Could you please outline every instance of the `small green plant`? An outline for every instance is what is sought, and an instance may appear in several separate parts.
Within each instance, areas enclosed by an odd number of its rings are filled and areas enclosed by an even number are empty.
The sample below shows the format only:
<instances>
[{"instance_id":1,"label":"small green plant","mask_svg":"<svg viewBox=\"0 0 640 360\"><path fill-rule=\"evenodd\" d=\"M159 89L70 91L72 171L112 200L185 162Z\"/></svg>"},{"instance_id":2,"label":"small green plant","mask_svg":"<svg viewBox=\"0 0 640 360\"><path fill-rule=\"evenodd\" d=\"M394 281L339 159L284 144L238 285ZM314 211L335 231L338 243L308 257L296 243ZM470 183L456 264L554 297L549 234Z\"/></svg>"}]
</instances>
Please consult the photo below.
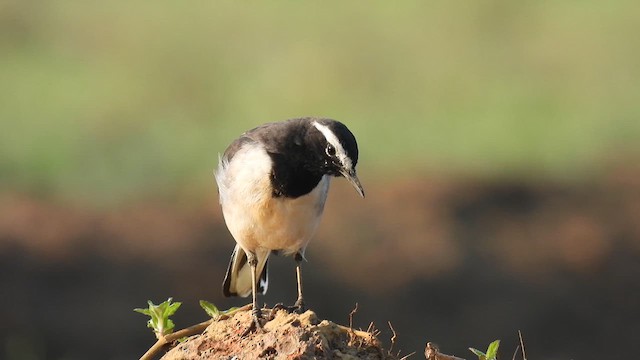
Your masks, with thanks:
<instances>
[{"instance_id":1,"label":"small green plant","mask_svg":"<svg viewBox=\"0 0 640 360\"><path fill-rule=\"evenodd\" d=\"M497 355L500 342L500 340L496 340L489 344L486 353L474 348L469 348L469 350L477 356L478 356L479 360L495 360L497 359Z\"/></svg>"},{"instance_id":2,"label":"small green plant","mask_svg":"<svg viewBox=\"0 0 640 360\"><path fill-rule=\"evenodd\" d=\"M220 311L214 304L204 300L200 300L199 303L200 305L203 309L212 319L217 320L222 316L225 315L231 315L240 309L236 307L233 307L223 311Z\"/></svg>"},{"instance_id":3,"label":"small green plant","mask_svg":"<svg viewBox=\"0 0 640 360\"><path fill-rule=\"evenodd\" d=\"M156 306L150 299L148 302L149 307L145 309L137 308L133 310L151 317L150 318L147 323L148 328L152 328L158 339L168 334L172 333L175 326L173 322L169 317L175 313L181 305L181 302L172 303L172 297Z\"/></svg>"}]
</instances>

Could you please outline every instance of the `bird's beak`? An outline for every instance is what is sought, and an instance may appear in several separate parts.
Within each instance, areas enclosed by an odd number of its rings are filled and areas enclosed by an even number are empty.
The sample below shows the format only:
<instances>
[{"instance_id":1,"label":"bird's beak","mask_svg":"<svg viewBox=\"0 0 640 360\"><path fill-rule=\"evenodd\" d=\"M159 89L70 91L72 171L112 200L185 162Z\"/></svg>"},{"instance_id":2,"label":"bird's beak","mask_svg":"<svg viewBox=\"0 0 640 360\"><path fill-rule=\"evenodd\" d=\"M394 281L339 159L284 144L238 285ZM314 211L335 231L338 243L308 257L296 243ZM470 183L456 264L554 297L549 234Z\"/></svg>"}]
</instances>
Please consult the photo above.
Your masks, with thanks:
<instances>
[{"instance_id":1,"label":"bird's beak","mask_svg":"<svg viewBox=\"0 0 640 360\"><path fill-rule=\"evenodd\" d=\"M364 198L365 196L363 188L357 176L355 169L351 168L353 169L342 169L341 173L354 187L357 192L358 192L360 196Z\"/></svg>"}]
</instances>

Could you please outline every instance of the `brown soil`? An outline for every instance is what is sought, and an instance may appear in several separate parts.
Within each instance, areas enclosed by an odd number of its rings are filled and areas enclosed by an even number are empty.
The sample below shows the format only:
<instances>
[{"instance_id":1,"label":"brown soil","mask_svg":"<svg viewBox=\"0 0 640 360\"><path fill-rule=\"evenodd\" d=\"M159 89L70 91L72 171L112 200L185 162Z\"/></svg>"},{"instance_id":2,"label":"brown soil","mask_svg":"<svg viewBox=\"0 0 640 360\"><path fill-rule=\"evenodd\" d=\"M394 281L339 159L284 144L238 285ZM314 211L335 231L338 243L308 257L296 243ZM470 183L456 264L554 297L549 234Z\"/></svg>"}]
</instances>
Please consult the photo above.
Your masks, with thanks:
<instances>
[{"instance_id":1,"label":"brown soil","mask_svg":"<svg viewBox=\"0 0 640 360\"><path fill-rule=\"evenodd\" d=\"M545 358L635 358L640 346L634 336L640 332L640 199L640 167L631 164L576 183L424 177L366 182L367 198L361 201L347 182L334 181L321 226L308 251L304 270L305 292L309 305L328 319L342 319L357 301L362 305L356 326L363 327L374 320L384 333L380 337L389 347L390 330L384 324L390 320L398 334L396 347L421 359L426 339L436 342L448 353L467 355L469 345L480 348L499 337L508 359L518 344L517 330L522 328L528 347L545 353ZM224 309L238 304L238 299L223 298L220 287L235 242L224 224L213 185L209 194L181 200L153 199L100 209L30 195L0 191L0 319L0 338L33 358L76 359L95 358L128 359L137 358L150 348L151 334L143 328L143 316L129 310L152 300L157 303L171 296L185 304L173 319L180 329L201 320L203 315L196 302L204 298ZM296 293L293 260L273 257L269 293L260 300L267 303L294 302ZM584 347L596 341L600 344L625 344L629 346ZM93 314L92 331L88 331L85 314ZM118 346L103 339L120 339Z\"/></svg>"},{"instance_id":2,"label":"brown soil","mask_svg":"<svg viewBox=\"0 0 640 360\"><path fill-rule=\"evenodd\" d=\"M319 320L314 312L308 311L302 314L290 313L284 310L276 310L272 319L265 324L263 330L244 335L251 321L251 311L241 311L227 319L213 322L202 334L190 337L169 351L162 359L166 360L239 359L364 359L368 360L387 359L398 359L382 348L381 343L374 333L356 330L325 320ZM269 314L270 310L264 309L263 313Z\"/></svg>"}]
</instances>

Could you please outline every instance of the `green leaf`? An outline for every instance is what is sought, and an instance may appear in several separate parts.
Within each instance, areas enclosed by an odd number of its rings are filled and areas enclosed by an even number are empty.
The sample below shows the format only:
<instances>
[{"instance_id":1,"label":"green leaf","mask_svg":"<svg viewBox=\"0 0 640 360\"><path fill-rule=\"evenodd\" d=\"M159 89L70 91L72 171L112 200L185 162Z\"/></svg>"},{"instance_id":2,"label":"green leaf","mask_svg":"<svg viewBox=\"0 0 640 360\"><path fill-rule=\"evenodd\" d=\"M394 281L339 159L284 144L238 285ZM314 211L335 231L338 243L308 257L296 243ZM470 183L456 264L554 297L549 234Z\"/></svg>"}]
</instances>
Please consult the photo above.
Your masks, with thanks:
<instances>
[{"instance_id":1,"label":"green leaf","mask_svg":"<svg viewBox=\"0 0 640 360\"><path fill-rule=\"evenodd\" d=\"M142 309L138 308L133 310L140 313L141 313L150 317L147 323L147 326L153 329L157 336L163 336L172 332L175 326L174 322L168 318L175 313L181 305L181 302L172 303L172 297L156 306L152 301L148 300L148 309Z\"/></svg>"},{"instance_id":2,"label":"green leaf","mask_svg":"<svg viewBox=\"0 0 640 360\"><path fill-rule=\"evenodd\" d=\"M199 303L200 305L209 316L215 319L217 319L221 314L221 313L217 307L213 304L209 302L204 300L200 300Z\"/></svg>"},{"instance_id":3,"label":"green leaf","mask_svg":"<svg viewBox=\"0 0 640 360\"><path fill-rule=\"evenodd\" d=\"M478 356L479 360L485 360L487 359L485 354L481 351L477 349L473 348L469 348L469 350L477 356Z\"/></svg>"},{"instance_id":4,"label":"green leaf","mask_svg":"<svg viewBox=\"0 0 640 360\"><path fill-rule=\"evenodd\" d=\"M135 308L134 311L140 313L144 314L145 315L151 316L151 312L147 309Z\"/></svg>"},{"instance_id":5,"label":"green leaf","mask_svg":"<svg viewBox=\"0 0 640 360\"><path fill-rule=\"evenodd\" d=\"M500 342L500 340L495 340L489 345L487 350L486 355L487 360L495 360L497 357L498 350Z\"/></svg>"},{"instance_id":6,"label":"green leaf","mask_svg":"<svg viewBox=\"0 0 640 360\"><path fill-rule=\"evenodd\" d=\"M240 309L241 308L236 307L232 307L228 309L221 312L221 314L226 315L231 315Z\"/></svg>"}]
</instances>

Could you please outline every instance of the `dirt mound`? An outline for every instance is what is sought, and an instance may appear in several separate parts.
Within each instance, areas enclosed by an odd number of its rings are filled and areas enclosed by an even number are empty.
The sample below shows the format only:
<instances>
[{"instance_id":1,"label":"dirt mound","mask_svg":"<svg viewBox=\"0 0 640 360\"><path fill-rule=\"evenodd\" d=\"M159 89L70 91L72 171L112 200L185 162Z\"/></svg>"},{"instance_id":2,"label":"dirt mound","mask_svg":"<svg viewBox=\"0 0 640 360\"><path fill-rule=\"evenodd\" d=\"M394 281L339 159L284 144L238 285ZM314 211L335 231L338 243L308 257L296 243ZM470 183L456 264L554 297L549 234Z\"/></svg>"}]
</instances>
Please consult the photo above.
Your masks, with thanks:
<instances>
[{"instance_id":1,"label":"dirt mound","mask_svg":"<svg viewBox=\"0 0 640 360\"><path fill-rule=\"evenodd\" d=\"M270 319L264 326L263 331L252 332L247 335L244 334L251 321L251 311L238 312L230 318L212 322L202 334L190 337L165 354L162 360L243 359L367 359L371 360L384 359L398 359L382 348L381 344L374 333L356 330L325 320L319 320L314 312L308 311L302 314L290 313L284 310L275 310ZM272 310L264 309L263 313L268 314Z\"/></svg>"}]
</instances>

